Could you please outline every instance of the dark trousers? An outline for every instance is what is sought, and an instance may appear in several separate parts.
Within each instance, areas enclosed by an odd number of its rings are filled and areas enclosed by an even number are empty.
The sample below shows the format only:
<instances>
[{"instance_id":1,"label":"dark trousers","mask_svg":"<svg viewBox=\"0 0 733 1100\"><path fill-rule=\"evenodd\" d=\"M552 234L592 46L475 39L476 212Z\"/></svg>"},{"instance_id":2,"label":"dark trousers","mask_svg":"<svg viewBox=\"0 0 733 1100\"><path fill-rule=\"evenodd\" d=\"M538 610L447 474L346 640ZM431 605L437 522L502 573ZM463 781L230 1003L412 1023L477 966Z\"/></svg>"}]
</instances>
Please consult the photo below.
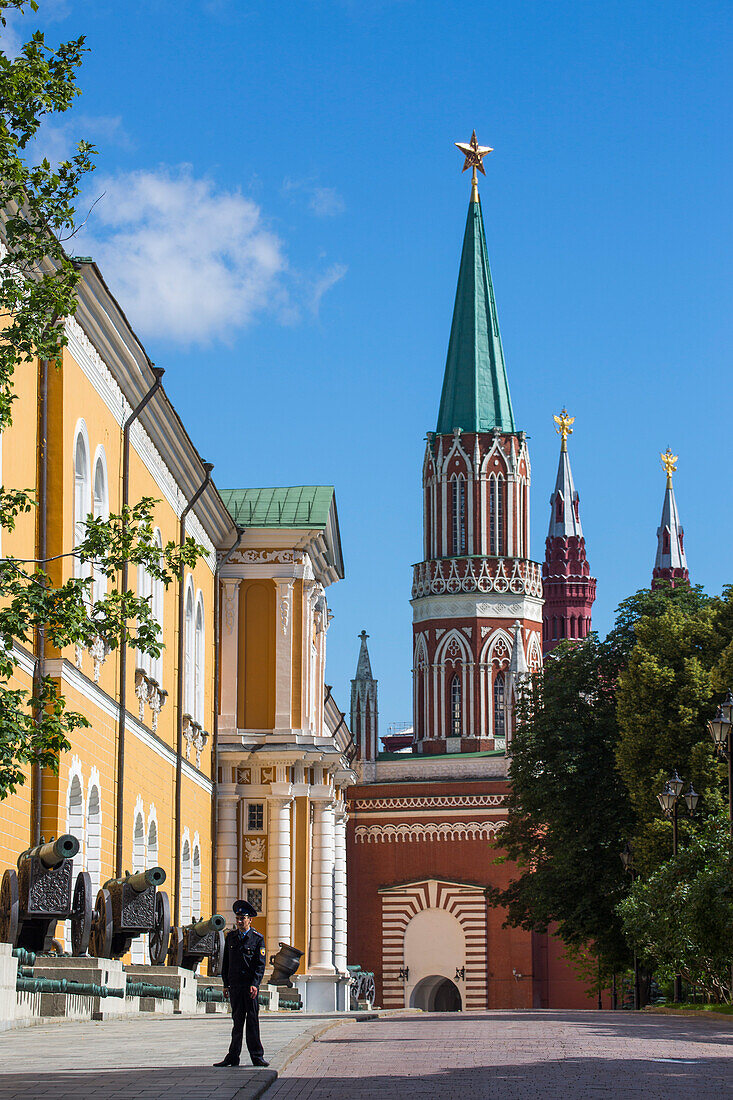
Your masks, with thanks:
<instances>
[{"instance_id":1,"label":"dark trousers","mask_svg":"<svg viewBox=\"0 0 733 1100\"><path fill-rule=\"evenodd\" d=\"M239 1060L242 1046L243 1032L246 1023L246 1044L251 1059L263 1059L264 1052L260 1037L259 1022L259 1004L257 996L253 998L250 994L249 987L237 984L230 987L229 994L233 1020L232 1036L228 1055L234 1060Z\"/></svg>"}]
</instances>

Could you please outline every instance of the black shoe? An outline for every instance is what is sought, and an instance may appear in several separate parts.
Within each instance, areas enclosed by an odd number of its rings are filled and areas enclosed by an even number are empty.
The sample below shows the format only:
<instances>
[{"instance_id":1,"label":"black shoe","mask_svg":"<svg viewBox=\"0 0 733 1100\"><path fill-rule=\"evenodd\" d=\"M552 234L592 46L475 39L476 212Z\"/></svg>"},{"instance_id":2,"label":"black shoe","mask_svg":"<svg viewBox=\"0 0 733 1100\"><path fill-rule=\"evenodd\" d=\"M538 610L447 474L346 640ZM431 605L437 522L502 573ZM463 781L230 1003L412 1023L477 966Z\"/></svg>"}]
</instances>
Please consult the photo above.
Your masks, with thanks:
<instances>
[{"instance_id":1,"label":"black shoe","mask_svg":"<svg viewBox=\"0 0 733 1100\"><path fill-rule=\"evenodd\" d=\"M238 1067L240 1063L239 1064L239 1059L233 1059L228 1055L221 1061L213 1064L216 1068L225 1067Z\"/></svg>"},{"instance_id":2,"label":"black shoe","mask_svg":"<svg viewBox=\"0 0 733 1100\"><path fill-rule=\"evenodd\" d=\"M268 1067L269 1063L262 1058L258 1059L252 1059L252 1064L256 1067Z\"/></svg>"}]
</instances>

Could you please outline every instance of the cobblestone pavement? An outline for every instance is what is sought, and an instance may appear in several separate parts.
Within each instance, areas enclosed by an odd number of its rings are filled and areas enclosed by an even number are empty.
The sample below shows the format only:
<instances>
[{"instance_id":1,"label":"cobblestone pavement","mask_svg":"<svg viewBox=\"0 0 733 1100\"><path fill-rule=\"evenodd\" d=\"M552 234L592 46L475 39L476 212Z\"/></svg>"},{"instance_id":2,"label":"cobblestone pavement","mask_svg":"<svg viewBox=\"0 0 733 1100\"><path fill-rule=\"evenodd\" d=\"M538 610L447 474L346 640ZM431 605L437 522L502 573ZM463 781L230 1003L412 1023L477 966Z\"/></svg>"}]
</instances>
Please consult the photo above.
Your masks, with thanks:
<instances>
[{"instance_id":1,"label":"cobblestone pavement","mask_svg":"<svg viewBox=\"0 0 733 1100\"><path fill-rule=\"evenodd\" d=\"M411 1016L386 1018L371 1022L344 1022L325 1033L293 1060L266 1094L266 1100L396 1100L413 1096L422 1100L503 1100L638 1096L648 1100L695 1096L700 1098L733 1096L733 1028L726 1022L667 1016L635 1016L628 1013L543 1011Z\"/></svg>"},{"instance_id":2,"label":"cobblestone pavement","mask_svg":"<svg viewBox=\"0 0 733 1100\"><path fill-rule=\"evenodd\" d=\"M256 1069L249 1064L245 1047L240 1069L214 1069L211 1064L225 1056L231 1031L231 1017L222 1014L199 1017L160 1017L100 1022L58 1022L0 1033L0 1100L158 1100L204 1100L209 1097L218 1100L254 1100L276 1077L275 1071L288 1052L287 1048L308 1030L320 1031L329 1024L329 1019L295 1015L261 1019L261 1035L271 1069Z\"/></svg>"}]
</instances>

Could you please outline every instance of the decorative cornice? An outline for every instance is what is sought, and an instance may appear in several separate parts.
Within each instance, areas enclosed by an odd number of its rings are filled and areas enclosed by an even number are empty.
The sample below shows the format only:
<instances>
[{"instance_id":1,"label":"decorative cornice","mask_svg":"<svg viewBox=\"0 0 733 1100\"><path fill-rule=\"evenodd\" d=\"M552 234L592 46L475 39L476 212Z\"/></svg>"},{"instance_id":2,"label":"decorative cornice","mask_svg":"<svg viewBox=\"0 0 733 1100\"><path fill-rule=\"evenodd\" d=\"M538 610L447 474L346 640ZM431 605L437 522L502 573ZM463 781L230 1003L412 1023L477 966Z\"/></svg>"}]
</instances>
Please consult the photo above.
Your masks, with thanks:
<instances>
[{"instance_id":1,"label":"decorative cornice","mask_svg":"<svg viewBox=\"0 0 733 1100\"><path fill-rule=\"evenodd\" d=\"M358 843L458 840L490 840L503 825L503 821L487 821L485 822L450 822L436 823L428 822L375 825L358 825L355 830L355 838Z\"/></svg>"},{"instance_id":2,"label":"decorative cornice","mask_svg":"<svg viewBox=\"0 0 733 1100\"><path fill-rule=\"evenodd\" d=\"M131 411L131 407L109 368L77 320L73 317L66 319L65 328L68 342L67 349L115 418L120 428ZM179 519L187 502L175 478L139 421L135 421L131 428L130 437L133 446L167 501ZM186 522L189 532L207 551L206 560L213 573L216 566L214 545L194 511L187 516Z\"/></svg>"},{"instance_id":3,"label":"decorative cornice","mask_svg":"<svg viewBox=\"0 0 733 1100\"><path fill-rule=\"evenodd\" d=\"M488 794L484 795L462 795L422 796L395 798L356 799L353 804L356 809L367 810L386 810L415 809L433 807L437 808L458 807L494 807L503 805L505 800L504 795L500 794Z\"/></svg>"},{"instance_id":4,"label":"decorative cornice","mask_svg":"<svg viewBox=\"0 0 733 1100\"><path fill-rule=\"evenodd\" d=\"M461 595L426 596L412 600L414 622L418 623L429 620L465 618L506 619L513 621L518 618L539 624L542 622L542 600L527 596L507 600L500 597L459 594Z\"/></svg>"},{"instance_id":5,"label":"decorative cornice","mask_svg":"<svg viewBox=\"0 0 733 1100\"><path fill-rule=\"evenodd\" d=\"M418 563L413 568L412 599L433 595L468 593L476 592L531 596L542 599L542 577L540 564L527 559L481 558L477 559L464 557L429 560Z\"/></svg>"}]
</instances>

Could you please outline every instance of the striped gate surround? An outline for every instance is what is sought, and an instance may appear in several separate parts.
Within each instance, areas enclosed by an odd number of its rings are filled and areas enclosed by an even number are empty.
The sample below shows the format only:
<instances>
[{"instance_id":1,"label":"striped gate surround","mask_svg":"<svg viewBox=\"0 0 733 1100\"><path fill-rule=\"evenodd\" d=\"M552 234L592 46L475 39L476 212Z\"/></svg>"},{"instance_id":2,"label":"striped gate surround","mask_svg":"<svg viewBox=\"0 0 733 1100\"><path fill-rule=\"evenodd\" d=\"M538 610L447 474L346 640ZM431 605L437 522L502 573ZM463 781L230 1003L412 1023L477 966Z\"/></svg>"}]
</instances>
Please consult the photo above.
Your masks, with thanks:
<instances>
[{"instance_id":1,"label":"striped gate surround","mask_svg":"<svg viewBox=\"0 0 733 1100\"><path fill-rule=\"evenodd\" d=\"M482 1009L487 1007L487 904L484 886L430 879L425 879L382 888L378 891L382 897L382 966L383 1004L385 1008L405 1008L404 983L399 973L404 966L404 942L407 926L419 911L432 908L445 909L458 919L464 933L466 946L465 1009Z\"/></svg>"}]
</instances>

